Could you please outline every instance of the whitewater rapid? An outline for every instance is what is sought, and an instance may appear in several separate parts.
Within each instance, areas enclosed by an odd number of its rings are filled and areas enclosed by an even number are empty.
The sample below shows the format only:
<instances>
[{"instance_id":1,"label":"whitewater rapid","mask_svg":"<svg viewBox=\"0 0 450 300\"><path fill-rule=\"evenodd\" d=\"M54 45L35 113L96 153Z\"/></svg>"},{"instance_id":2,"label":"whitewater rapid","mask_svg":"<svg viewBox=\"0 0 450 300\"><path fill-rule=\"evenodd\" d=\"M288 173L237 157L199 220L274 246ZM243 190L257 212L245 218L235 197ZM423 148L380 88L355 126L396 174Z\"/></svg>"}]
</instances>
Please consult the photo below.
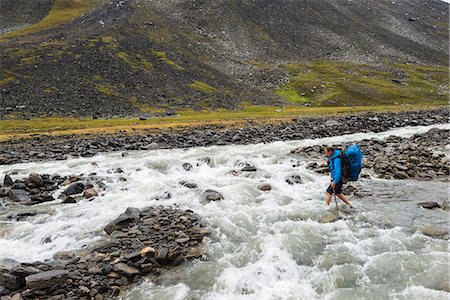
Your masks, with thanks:
<instances>
[{"instance_id":1,"label":"whitewater rapid","mask_svg":"<svg viewBox=\"0 0 450 300\"><path fill-rule=\"evenodd\" d=\"M140 208L156 205L175 205L199 213L212 227L212 236L205 246L205 259L184 264L166 273L157 283L145 282L126 293L124 299L385 299L448 299L449 294L438 290L443 281L448 280L449 255L447 242L411 232L400 226L381 228L369 220L360 218L363 213L357 213L333 223L322 224L317 221L324 212L323 193L329 179L306 169L307 162L289 154L294 148L322 144L338 144L372 138L382 139L392 135L407 137L433 128L450 129L450 124L429 126L407 127L380 133L365 133L318 139L310 139L263 144L145 151L130 151L124 156L120 153L104 154L89 158L0 166L0 174L12 173L14 179L25 177L32 172L66 175L75 174L93 174L106 178L107 190L93 201L81 201L73 205L59 204L60 200L33 206L38 213L23 222L0 222L0 258L10 258L24 262L47 259L59 251L83 248L101 238L103 227L130 206ZM225 200L203 204L199 195L206 189L213 189L223 193ZM258 171L237 176L231 174L237 163L244 161L252 162ZM300 175L304 183L290 186L285 179L290 175ZM198 183L198 189L189 189L178 184L181 179ZM272 191L260 192L256 187L261 181L272 184ZM195 168L188 173L182 166L186 161ZM154 200L169 191L171 199ZM211 158L211 164L199 163L205 157ZM2 208L0 217L12 212ZM120 167L125 173L114 173Z\"/></svg>"}]
</instances>

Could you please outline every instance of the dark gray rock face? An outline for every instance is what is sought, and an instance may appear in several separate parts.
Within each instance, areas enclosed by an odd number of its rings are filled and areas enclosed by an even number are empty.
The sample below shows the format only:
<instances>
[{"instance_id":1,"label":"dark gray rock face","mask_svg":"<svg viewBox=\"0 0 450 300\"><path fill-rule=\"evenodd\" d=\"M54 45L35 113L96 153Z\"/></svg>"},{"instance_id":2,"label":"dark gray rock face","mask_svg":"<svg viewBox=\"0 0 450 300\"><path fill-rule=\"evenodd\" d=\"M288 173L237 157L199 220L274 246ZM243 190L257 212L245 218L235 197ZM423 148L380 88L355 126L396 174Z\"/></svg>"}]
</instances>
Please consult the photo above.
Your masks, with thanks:
<instances>
[{"instance_id":1,"label":"dark gray rock face","mask_svg":"<svg viewBox=\"0 0 450 300\"><path fill-rule=\"evenodd\" d=\"M26 190L18 189L10 189L8 193L9 198L14 201L19 202L31 200L31 198L29 194Z\"/></svg>"},{"instance_id":2,"label":"dark gray rock face","mask_svg":"<svg viewBox=\"0 0 450 300\"><path fill-rule=\"evenodd\" d=\"M3 183L4 186L12 186L14 182L13 181L10 175L5 175Z\"/></svg>"},{"instance_id":3,"label":"dark gray rock face","mask_svg":"<svg viewBox=\"0 0 450 300\"><path fill-rule=\"evenodd\" d=\"M139 209L135 208L128 208L125 212L118 217L107 225L104 227L105 232L109 234L116 230L126 227L136 221L140 218L140 213Z\"/></svg>"},{"instance_id":4,"label":"dark gray rock face","mask_svg":"<svg viewBox=\"0 0 450 300\"><path fill-rule=\"evenodd\" d=\"M84 191L84 187L85 187L83 183L79 182L74 182L76 183L71 184L67 189L63 191L63 194L67 196L78 194L82 193Z\"/></svg>"},{"instance_id":5,"label":"dark gray rock face","mask_svg":"<svg viewBox=\"0 0 450 300\"><path fill-rule=\"evenodd\" d=\"M66 281L67 277L68 271L64 270L52 270L38 273L25 277L26 284L27 288L35 290L43 289L55 286L62 284Z\"/></svg>"},{"instance_id":6,"label":"dark gray rock face","mask_svg":"<svg viewBox=\"0 0 450 300\"><path fill-rule=\"evenodd\" d=\"M421 202L417 204L418 206L428 209L440 208L440 205L436 202Z\"/></svg>"}]
</instances>

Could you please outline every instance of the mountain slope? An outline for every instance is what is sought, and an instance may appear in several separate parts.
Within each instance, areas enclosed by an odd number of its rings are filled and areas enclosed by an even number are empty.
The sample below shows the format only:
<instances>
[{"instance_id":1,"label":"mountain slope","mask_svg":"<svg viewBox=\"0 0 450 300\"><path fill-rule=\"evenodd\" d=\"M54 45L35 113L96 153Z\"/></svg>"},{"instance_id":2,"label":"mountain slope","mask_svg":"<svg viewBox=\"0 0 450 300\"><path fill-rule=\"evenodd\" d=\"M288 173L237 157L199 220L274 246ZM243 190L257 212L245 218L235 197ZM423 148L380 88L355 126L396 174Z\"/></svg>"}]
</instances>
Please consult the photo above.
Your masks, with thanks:
<instances>
[{"instance_id":1,"label":"mountain slope","mask_svg":"<svg viewBox=\"0 0 450 300\"><path fill-rule=\"evenodd\" d=\"M235 109L244 103L265 104L307 103L311 105L344 105L388 103L445 103L448 96L448 5L439 1L404 0L400 1L286 0L261 0L249 1L227 0L146 0L110 1L96 0L78 18L22 36L13 36L12 29L24 26L26 20L37 22L47 14L50 20L54 11L48 5L77 0L42 1L41 9L30 15L31 7L21 0L22 19L17 17L17 9L4 4L9 0L0 0L2 26L7 35L0 36L0 117L53 115L104 116L114 115L163 114L179 109ZM321 61L327 61L326 68L313 67ZM377 80L361 80L365 77Z\"/></svg>"}]
</instances>

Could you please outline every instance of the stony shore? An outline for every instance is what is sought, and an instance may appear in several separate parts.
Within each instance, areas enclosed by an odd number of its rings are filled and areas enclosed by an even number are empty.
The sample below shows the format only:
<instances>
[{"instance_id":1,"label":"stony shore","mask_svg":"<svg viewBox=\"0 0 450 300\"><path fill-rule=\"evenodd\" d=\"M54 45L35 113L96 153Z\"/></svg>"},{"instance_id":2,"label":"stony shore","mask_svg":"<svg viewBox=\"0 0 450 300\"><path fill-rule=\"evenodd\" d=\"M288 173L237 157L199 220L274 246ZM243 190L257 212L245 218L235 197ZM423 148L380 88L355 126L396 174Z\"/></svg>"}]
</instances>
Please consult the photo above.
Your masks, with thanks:
<instances>
[{"instance_id":1,"label":"stony shore","mask_svg":"<svg viewBox=\"0 0 450 300\"><path fill-rule=\"evenodd\" d=\"M369 139L358 142L359 145L364 154L362 176L368 176L372 171L378 178L389 179L395 179L442 180L447 179L450 171L450 158L446 155L447 151L446 147L450 141L448 139L450 132L449 130L432 129L423 134L417 134L409 138L404 138L391 136L384 140ZM309 159L314 158L318 160L309 164L308 168L320 173L328 173L328 167L323 160L323 149L326 145L307 147L293 150L291 153L305 157ZM335 145L336 148L345 149L345 145Z\"/></svg>"},{"instance_id":2,"label":"stony shore","mask_svg":"<svg viewBox=\"0 0 450 300\"><path fill-rule=\"evenodd\" d=\"M87 250L69 251L56 253L51 260L42 262L22 263L6 259L0 264L0 296L5 295L5 299L115 299L126 287L140 282L146 278L155 278L167 269L180 264L184 261L202 257L201 245L204 238L208 236L210 232L198 216L189 210L181 210L176 208L150 207L141 210L134 208L129 208L122 214L104 228L106 234L103 239Z\"/></svg>"},{"instance_id":3,"label":"stony shore","mask_svg":"<svg viewBox=\"0 0 450 300\"><path fill-rule=\"evenodd\" d=\"M39 136L28 139L18 139L0 143L0 165L50 160L62 160L77 157L90 157L99 153L115 151L162 149L169 148L183 148L200 146L265 143L277 141L327 137L360 132L379 132L398 127L448 123L449 111L446 107L438 109L411 112L389 113L369 113L347 116L313 117L297 119L276 124L255 125L250 124L243 128L221 128L217 126L206 126L199 128L190 128L151 134L131 134L127 133L107 135L87 135Z\"/></svg>"}]
</instances>

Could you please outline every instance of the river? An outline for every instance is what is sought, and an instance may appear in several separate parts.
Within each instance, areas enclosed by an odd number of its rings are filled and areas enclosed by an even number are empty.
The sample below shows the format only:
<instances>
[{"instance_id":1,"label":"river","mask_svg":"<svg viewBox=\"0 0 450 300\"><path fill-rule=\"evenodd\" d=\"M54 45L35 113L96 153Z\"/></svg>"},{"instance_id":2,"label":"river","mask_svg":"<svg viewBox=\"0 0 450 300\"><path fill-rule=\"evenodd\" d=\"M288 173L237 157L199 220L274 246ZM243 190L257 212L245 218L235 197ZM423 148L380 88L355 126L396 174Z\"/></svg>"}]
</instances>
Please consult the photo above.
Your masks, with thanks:
<instances>
[{"instance_id":1,"label":"river","mask_svg":"<svg viewBox=\"0 0 450 300\"><path fill-rule=\"evenodd\" d=\"M417 208L416 202L441 200L447 198L448 184L440 182L388 181L375 179L359 181L356 185L360 193L352 199L356 208L352 210L341 208L341 219L332 223L317 222L326 213L323 196L329 178L306 169L309 160L289 154L292 149L311 145L349 142L369 138L385 138L391 135L406 137L435 128L450 128L450 124L423 127L407 127L380 133L363 133L321 139L280 142L266 144L144 151L131 151L123 156L119 153L110 153L89 158L0 166L0 174L14 173L14 178L26 177L30 172L66 175L73 174L93 174L106 179L107 188L104 194L91 201L81 201L74 205L61 205L59 200L34 206L37 215L20 222L0 221L0 258L10 258L24 262L47 259L59 251L81 248L93 243L101 237L103 227L130 206L140 208L155 205L175 205L184 209L190 209L202 216L212 229L212 236L205 244L205 259L186 263L167 272L155 283L145 282L133 288L123 295L124 299L345 299L448 299L449 294L439 289L448 289L450 254L447 241L424 236L417 229L421 226L448 226L449 213L442 210L427 211ZM224 195L224 200L207 203L201 201L201 192L207 189L215 189ZM236 176L231 173L239 162L252 162L258 170ZM289 185L286 181L288 175L300 175L303 184ZM198 189L189 189L178 184L181 179L198 183ZM260 191L255 187L262 182L270 183L273 190L266 192ZM3 208L0 212L1 219L19 208ZM187 161L195 167L189 173L181 166ZM154 200L169 191L171 199ZM199 162L206 157L212 159L210 164ZM124 173L114 173L120 167Z\"/></svg>"}]
</instances>

